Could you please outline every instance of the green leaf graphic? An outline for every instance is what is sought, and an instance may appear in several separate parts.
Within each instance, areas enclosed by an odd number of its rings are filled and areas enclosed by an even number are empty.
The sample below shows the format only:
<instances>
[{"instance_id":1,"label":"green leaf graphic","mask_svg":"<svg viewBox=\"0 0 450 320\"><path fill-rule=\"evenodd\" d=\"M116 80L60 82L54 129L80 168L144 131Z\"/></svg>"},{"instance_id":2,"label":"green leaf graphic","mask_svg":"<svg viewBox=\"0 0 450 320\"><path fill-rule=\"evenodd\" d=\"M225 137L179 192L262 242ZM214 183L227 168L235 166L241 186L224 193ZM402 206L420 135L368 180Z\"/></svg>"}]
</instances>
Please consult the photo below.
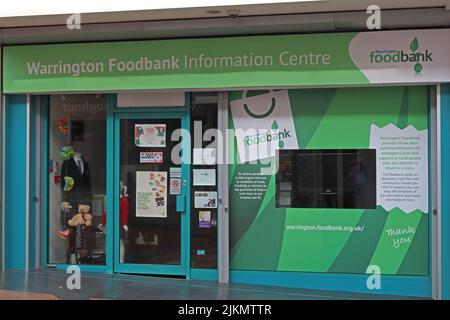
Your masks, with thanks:
<instances>
[{"instance_id":1,"label":"green leaf graphic","mask_svg":"<svg viewBox=\"0 0 450 320\"><path fill-rule=\"evenodd\" d=\"M274 120L272 124L272 129L274 130L278 129L278 125L276 121Z\"/></svg>"},{"instance_id":2,"label":"green leaf graphic","mask_svg":"<svg viewBox=\"0 0 450 320\"><path fill-rule=\"evenodd\" d=\"M414 53L419 47L419 43L417 38L413 38L415 39L410 43L410 48Z\"/></svg>"}]
</instances>

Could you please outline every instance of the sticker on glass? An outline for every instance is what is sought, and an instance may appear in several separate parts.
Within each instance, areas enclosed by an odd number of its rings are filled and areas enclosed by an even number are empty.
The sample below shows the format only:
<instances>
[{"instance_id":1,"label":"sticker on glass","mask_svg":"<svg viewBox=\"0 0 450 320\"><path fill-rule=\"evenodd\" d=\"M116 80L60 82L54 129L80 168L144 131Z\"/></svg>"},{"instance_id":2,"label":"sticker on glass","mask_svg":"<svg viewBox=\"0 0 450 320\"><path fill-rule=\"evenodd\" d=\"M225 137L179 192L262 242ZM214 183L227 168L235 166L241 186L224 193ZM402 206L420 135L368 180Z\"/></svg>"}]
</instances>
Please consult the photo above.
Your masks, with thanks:
<instances>
[{"instance_id":1,"label":"sticker on glass","mask_svg":"<svg viewBox=\"0 0 450 320\"><path fill-rule=\"evenodd\" d=\"M170 192L169 190L170 195L177 195L181 194L181 168L179 167L171 167L169 171L170 179Z\"/></svg>"},{"instance_id":2,"label":"sticker on glass","mask_svg":"<svg viewBox=\"0 0 450 320\"><path fill-rule=\"evenodd\" d=\"M140 163L155 164L159 164L163 163L163 152L159 151L150 151L146 152L140 152Z\"/></svg>"}]
</instances>

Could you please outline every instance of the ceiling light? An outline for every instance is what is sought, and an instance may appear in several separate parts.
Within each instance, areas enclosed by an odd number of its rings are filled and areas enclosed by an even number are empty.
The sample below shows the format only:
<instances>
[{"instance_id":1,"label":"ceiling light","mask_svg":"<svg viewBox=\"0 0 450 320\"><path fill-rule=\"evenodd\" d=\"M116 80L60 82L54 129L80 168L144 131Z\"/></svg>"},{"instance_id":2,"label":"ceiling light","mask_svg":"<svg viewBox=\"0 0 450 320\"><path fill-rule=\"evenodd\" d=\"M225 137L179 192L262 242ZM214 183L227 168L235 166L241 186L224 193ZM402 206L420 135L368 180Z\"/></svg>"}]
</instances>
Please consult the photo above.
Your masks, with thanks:
<instances>
[{"instance_id":1,"label":"ceiling light","mask_svg":"<svg viewBox=\"0 0 450 320\"><path fill-rule=\"evenodd\" d=\"M207 10L206 13L209 14L216 15L221 13L221 11L219 10L215 10L211 9L213 10Z\"/></svg>"},{"instance_id":2,"label":"ceiling light","mask_svg":"<svg viewBox=\"0 0 450 320\"><path fill-rule=\"evenodd\" d=\"M238 18L240 14L240 10L238 9L229 9L228 11L227 9L228 16L233 19Z\"/></svg>"}]
</instances>

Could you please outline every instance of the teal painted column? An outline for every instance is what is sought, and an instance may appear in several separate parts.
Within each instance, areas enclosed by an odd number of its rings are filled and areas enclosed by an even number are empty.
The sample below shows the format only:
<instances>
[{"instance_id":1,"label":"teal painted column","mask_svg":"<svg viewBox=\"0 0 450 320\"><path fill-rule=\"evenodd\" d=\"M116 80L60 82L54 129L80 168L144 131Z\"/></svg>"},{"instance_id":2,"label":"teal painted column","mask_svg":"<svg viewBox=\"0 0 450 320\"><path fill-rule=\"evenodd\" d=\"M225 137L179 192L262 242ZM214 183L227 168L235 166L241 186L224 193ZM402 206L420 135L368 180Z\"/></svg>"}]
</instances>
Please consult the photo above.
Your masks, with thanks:
<instances>
[{"instance_id":1,"label":"teal painted column","mask_svg":"<svg viewBox=\"0 0 450 320\"><path fill-rule=\"evenodd\" d=\"M441 190L442 194L441 213L441 219L442 249L441 253L442 257L442 299L450 299L450 84L443 84L441 87L441 179L442 183Z\"/></svg>"},{"instance_id":2,"label":"teal painted column","mask_svg":"<svg viewBox=\"0 0 450 320\"><path fill-rule=\"evenodd\" d=\"M106 205L110 218L108 218L111 222L106 224L106 273L109 274L113 274L114 270L114 223L110 223L113 221L114 203L114 153L115 155L114 146L114 109L116 105L116 94L109 94L107 98L107 163L106 168L107 180L106 192L107 196Z\"/></svg>"},{"instance_id":3,"label":"teal painted column","mask_svg":"<svg viewBox=\"0 0 450 320\"><path fill-rule=\"evenodd\" d=\"M38 204L35 200L36 192L36 184L39 172L37 171L35 159L37 154L37 150L39 147L36 142L37 136L36 132L37 116L37 102L35 96L31 96L30 101L30 134L29 151L30 155L29 174L29 222L29 239L28 241L30 250L29 251L29 269L34 269L38 267L36 261L37 250L35 245L38 234L37 235L36 225L37 221L36 212Z\"/></svg>"},{"instance_id":4,"label":"teal painted column","mask_svg":"<svg viewBox=\"0 0 450 320\"><path fill-rule=\"evenodd\" d=\"M28 252L27 219L26 212L27 208L27 167L27 99L26 95L10 95L6 97L5 114L5 178L4 192L5 196L4 200L5 210L4 252L5 258L4 264L6 269L26 269L28 261L27 256Z\"/></svg>"}]
</instances>

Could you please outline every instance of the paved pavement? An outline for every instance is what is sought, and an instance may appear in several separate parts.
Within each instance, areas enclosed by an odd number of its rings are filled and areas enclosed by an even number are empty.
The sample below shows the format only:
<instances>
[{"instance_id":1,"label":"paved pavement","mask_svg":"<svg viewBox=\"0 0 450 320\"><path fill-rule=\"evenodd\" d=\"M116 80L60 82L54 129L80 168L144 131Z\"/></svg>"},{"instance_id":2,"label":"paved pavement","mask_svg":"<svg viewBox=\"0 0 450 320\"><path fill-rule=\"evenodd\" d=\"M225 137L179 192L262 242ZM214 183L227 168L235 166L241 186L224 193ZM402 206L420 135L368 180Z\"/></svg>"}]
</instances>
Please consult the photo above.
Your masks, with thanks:
<instances>
[{"instance_id":1,"label":"paved pavement","mask_svg":"<svg viewBox=\"0 0 450 320\"><path fill-rule=\"evenodd\" d=\"M346 293L267 286L237 284L225 285L214 282L187 280L183 279L119 274L109 275L83 272L81 279L81 290L68 290L66 283L69 275L61 271L52 270L46 271L23 271L7 270L0 273L0 299L52 300L67 299L85 300L108 299L157 300L161 299L202 300L222 299L243 300L284 300L361 299L410 299L405 297Z\"/></svg>"}]
</instances>

